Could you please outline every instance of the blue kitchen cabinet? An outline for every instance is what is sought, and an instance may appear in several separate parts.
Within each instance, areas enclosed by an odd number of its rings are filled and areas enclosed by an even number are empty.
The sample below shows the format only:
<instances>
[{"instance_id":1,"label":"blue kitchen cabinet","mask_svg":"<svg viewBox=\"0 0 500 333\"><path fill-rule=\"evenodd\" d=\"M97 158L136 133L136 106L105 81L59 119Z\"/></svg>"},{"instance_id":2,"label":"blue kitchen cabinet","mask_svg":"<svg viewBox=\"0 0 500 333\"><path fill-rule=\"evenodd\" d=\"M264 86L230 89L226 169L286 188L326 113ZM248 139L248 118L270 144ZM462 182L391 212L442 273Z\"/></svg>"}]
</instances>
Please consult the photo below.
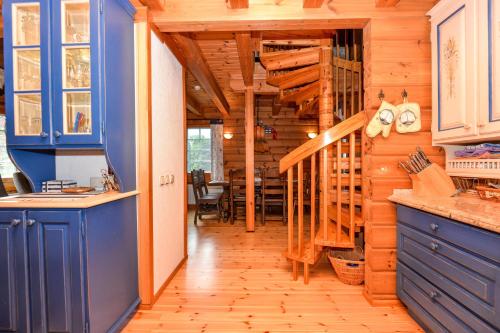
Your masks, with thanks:
<instances>
[{"instance_id":1,"label":"blue kitchen cabinet","mask_svg":"<svg viewBox=\"0 0 500 333\"><path fill-rule=\"evenodd\" d=\"M0 210L0 332L73 332L118 332L139 303L137 281L137 245L135 196L85 209L52 209Z\"/></svg>"},{"instance_id":2,"label":"blue kitchen cabinet","mask_svg":"<svg viewBox=\"0 0 500 333\"><path fill-rule=\"evenodd\" d=\"M29 312L29 303L27 294L28 286L28 275L27 265L24 259L26 255L26 237L24 221L24 212L20 211L0 211L0 332L26 332L30 331Z\"/></svg>"},{"instance_id":3,"label":"blue kitchen cabinet","mask_svg":"<svg viewBox=\"0 0 500 333\"><path fill-rule=\"evenodd\" d=\"M78 332L83 330L85 317L83 296L84 292L83 279L83 243L82 230L83 226L82 211L28 211L26 221L28 242L30 277L30 291L32 312L31 317L33 332Z\"/></svg>"},{"instance_id":4,"label":"blue kitchen cabinet","mask_svg":"<svg viewBox=\"0 0 500 333\"><path fill-rule=\"evenodd\" d=\"M475 332L494 333L500 331L500 238L499 234L398 204L397 213L398 222L397 231L398 237L397 292L400 299L408 308L409 313L429 332Z\"/></svg>"},{"instance_id":5,"label":"blue kitchen cabinet","mask_svg":"<svg viewBox=\"0 0 500 333\"><path fill-rule=\"evenodd\" d=\"M7 140L9 147L24 148L105 148L106 123L120 125L122 116L128 120L127 114L133 113L134 103L133 85L122 81L133 81L133 15L135 10L128 0L71 0L53 1L9 0L3 2L4 24L4 47L6 86ZM109 104L120 98L124 99L124 103ZM108 68L118 68L112 72Z\"/></svg>"}]
</instances>

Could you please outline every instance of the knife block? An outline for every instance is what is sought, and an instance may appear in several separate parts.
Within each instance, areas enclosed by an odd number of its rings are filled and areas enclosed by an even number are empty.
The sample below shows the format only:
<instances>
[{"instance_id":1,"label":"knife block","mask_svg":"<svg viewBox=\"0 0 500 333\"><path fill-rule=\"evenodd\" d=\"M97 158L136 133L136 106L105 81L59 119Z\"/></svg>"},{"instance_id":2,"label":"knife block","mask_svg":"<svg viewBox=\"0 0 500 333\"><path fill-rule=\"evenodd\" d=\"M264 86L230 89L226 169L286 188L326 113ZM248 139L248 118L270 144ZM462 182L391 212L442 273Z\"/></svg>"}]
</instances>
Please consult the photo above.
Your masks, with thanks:
<instances>
[{"instance_id":1,"label":"knife block","mask_svg":"<svg viewBox=\"0 0 500 333\"><path fill-rule=\"evenodd\" d=\"M446 174L445 170L433 162L432 164L419 173L409 175L412 181L413 188L413 192L416 196L425 197L452 197L456 192L456 188L450 176Z\"/></svg>"}]
</instances>

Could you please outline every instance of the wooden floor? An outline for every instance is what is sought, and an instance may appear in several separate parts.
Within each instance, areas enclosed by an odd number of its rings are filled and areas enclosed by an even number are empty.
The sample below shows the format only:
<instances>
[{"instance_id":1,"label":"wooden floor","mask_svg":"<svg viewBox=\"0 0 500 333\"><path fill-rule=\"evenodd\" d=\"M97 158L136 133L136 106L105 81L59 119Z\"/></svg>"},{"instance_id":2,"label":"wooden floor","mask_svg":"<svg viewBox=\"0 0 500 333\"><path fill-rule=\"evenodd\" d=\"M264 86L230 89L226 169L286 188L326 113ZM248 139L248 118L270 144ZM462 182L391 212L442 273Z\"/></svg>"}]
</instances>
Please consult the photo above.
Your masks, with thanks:
<instances>
[{"instance_id":1,"label":"wooden floor","mask_svg":"<svg viewBox=\"0 0 500 333\"><path fill-rule=\"evenodd\" d=\"M286 227L280 222L270 222L265 226L258 225L255 233L246 233L242 220L233 226L215 222L199 223L199 227L193 227L191 214L189 230L189 259L160 297L156 305L150 310L139 310L123 332L309 332L361 333L368 332L423 332L409 316L404 308L372 308L363 297L361 286L350 286L340 283L326 261L322 260L312 271L310 285L304 285L302 280L292 281L290 271L290 265L280 254L286 247Z\"/></svg>"}]
</instances>

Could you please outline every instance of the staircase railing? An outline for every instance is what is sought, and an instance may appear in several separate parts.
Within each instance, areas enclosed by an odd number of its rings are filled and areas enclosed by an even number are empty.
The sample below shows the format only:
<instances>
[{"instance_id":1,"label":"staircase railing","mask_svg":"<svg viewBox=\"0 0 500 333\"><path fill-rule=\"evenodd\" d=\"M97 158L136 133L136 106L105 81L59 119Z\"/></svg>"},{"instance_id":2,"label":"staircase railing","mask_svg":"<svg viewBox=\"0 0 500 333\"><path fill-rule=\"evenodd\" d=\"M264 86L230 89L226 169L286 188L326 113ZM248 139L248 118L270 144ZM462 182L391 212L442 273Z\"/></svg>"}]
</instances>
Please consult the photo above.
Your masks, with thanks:
<instances>
[{"instance_id":1,"label":"staircase railing","mask_svg":"<svg viewBox=\"0 0 500 333\"><path fill-rule=\"evenodd\" d=\"M287 173L288 197L288 249L284 255L293 262L293 278L297 279L299 262L304 263L304 281L308 284L309 276L309 265L313 265L320 258L322 246L326 246L350 248L354 247L355 230L356 226L355 197L355 187L359 186L360 175L356 175L360 158L356 156L356 131L362 128L365 124L365 112L360 112L338 124L297 148L280 160L280 173ZM304 169L305 163L310 169L310 189L304 197ZM304 210L305 200L310 207L310 225L308 234L304 227ZM320 193L319 203L320 213L320 228L316 234L316 222L317 198L316 191L319 186ZM297 168L297 183L295 188L294 173ZM295 206L297 206L297 226L295 226ZM335 211L329 215L329 209ZM316 168L319 164L318 177ZM336 205L331 204L335 201Z\"/></svg>"}]
</instances>

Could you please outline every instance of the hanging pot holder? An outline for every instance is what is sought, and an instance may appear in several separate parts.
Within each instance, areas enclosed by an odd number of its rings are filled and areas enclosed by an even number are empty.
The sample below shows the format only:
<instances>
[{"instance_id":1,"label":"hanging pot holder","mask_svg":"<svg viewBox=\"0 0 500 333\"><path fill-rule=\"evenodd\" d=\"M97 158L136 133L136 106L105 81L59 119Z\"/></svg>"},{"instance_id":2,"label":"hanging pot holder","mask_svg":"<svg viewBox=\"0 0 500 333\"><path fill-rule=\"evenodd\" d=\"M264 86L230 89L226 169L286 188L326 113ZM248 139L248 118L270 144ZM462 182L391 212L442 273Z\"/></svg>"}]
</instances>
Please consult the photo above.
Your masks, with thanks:
<instances>
[{"instance_id":1,"label":"hanging pot holder","mask_svg":"<svg viewBox=\"0 0 500 333\"><path fill-rule=\"evenodd\" d=\"M385 101L382 101L380 106L377 112L373 117L366 128L366 132L369 138L373 138L382 132L383 137L387 138L389 136L392 126L392 125L398 116L399 111L397 107L392 104Z\"/></svg>"}]
</instances>

